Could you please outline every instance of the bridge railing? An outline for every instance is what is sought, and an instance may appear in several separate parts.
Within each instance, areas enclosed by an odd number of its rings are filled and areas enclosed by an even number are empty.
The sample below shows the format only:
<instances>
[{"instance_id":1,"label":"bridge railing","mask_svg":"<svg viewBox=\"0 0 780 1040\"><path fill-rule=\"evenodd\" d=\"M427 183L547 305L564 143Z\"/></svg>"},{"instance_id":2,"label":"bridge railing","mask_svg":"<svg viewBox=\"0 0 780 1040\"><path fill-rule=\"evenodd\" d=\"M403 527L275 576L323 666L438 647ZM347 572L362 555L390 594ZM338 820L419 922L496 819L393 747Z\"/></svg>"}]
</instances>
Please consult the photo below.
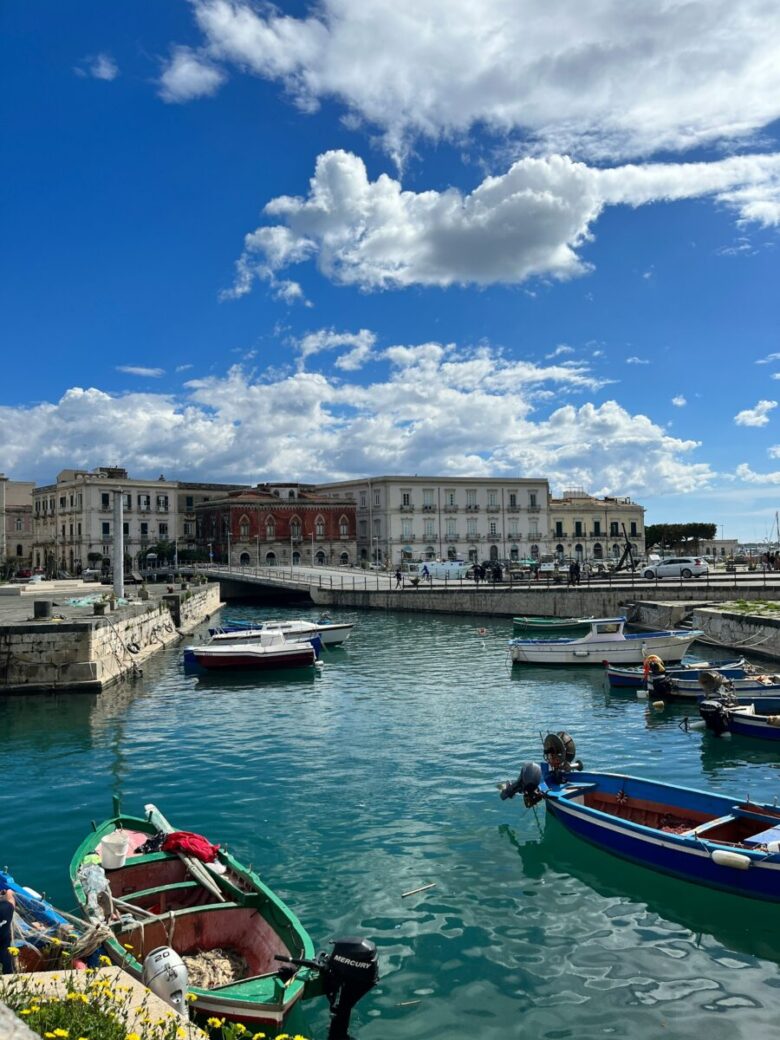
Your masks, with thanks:
<instances>
[{"instance_id":1,"label":"bridge railing","mask_svg":"<svg viewBox=\"0 0 780 1040\"><path fill-rule=\"evenodd\" d=\"M256 578L267 582L344 591L420 590L477 589L481 591L516 589L533 590L576 586L590 588L616 587L629 589L661 591L665 588L707 589L711 587L775 588L780 586L780 574L766 569L754 571L713 571L694 578L644 578L642 572L608 572L604 574L581 574L576 584L564 573L519 574L511 571L497 581L489 574L483 579L446 577L430 579L404 573L398 579L395 572L380 572L352 568L341 571L325 568L298 566L282 566L260 567L245 565L211 563L190 566L188 570L217 575L227 575L238 580Z\"/></svg>"}]
</instances>

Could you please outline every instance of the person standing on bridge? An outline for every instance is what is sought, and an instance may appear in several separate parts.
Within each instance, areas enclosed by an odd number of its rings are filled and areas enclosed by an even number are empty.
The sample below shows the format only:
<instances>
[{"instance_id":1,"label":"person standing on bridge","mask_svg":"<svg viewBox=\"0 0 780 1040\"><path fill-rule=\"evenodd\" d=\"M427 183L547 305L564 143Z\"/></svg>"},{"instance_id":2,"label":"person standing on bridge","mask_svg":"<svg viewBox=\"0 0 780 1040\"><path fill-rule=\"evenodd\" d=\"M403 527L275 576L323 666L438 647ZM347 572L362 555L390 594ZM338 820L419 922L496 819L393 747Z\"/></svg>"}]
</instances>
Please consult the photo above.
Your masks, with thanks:
<instances>
[{"instance_id":1,"label":"person standing on bridge","mask_svg":"<svg viewBox=\"0 0 780 1040\"><path fill-rule=\"evenodd\" d=\"M396 570L395 576L396 580L396 584L395 588L397 589L402 587L403 583L403 577L400 568Z\"/></svg>"}]
</instances>

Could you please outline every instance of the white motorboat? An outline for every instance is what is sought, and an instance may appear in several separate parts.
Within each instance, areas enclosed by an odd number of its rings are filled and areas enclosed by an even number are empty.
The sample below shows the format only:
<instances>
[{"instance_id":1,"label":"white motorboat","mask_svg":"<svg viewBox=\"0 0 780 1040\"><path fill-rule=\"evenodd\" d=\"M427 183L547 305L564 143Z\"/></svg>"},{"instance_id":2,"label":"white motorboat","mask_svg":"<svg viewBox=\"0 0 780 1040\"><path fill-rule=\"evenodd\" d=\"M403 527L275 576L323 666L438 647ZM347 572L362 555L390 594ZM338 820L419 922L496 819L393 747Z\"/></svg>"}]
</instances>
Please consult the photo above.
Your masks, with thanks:
<instances>
[{"instance_id":1,"label":"white motorboat","mask_svg":"<svg viewBox=\"0 0 780 1040\"><path fill-rule=\"evenodd\" d=\"M509 651L513 664L528 663L542 664L601 665L605 663L642 663L647 654L655 654L670 662L680 662L690 645L701 633L694 630L666 630L651 632L626 633L624 629L626 622L625 616L616 618L592 619L587 634L577 638L540 638L534 639L516 638L509 641Z\"/></svg>"},{"instance_id":2,"label":"white motorboat","mask_svg":"<svg viewBox=\"0 0 780 1040\"><path fill-rule=\"evenodd\" d=\"M295 642L311 640L318 636L323 646L339 645L348 639L354 626L350 623L333 622L328 618L322 618L315 622L299 619L271 619L255 625L238 623L229 623L220 628L211 629L212 644L221 645L237 642L247 643L259 640L264 633L273 632L280 632L286 640Z\"/></svg>"}]
</instances>

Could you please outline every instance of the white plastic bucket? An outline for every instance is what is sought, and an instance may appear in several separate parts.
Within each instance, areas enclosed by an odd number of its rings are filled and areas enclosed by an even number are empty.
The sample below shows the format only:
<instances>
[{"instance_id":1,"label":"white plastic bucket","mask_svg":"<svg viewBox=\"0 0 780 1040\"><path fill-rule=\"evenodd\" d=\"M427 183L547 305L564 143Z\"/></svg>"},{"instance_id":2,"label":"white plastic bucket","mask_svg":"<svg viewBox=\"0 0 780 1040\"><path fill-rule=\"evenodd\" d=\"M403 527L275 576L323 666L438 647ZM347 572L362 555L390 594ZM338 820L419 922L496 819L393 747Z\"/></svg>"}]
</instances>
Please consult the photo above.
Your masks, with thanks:
<instances>
[{"instance_id":1,"label":"white plastic bucket","mask_svg":"<svg viewBox=\"0 0 780 1040\"><path fill-rule=\"evenodd\" d=\"M117 830L102 839L100 848L101 862L102 866L107 869L117 869L125 865L129 844L129 840L123 831Z\"/></svg>"}]
</instances>

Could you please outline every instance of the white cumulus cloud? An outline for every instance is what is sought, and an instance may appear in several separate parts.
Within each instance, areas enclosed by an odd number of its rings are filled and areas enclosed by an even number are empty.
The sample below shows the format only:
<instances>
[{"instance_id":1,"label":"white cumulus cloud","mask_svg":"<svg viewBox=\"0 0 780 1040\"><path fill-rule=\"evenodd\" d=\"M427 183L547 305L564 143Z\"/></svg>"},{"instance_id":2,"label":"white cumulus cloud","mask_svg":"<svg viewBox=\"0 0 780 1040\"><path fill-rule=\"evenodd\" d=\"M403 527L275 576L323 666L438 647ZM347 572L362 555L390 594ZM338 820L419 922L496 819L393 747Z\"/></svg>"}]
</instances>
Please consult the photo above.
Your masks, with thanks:
<instances>
[{"instance_id":1,"label":"white cumulus cloud","mask_svg":"<svg viewBox=\"0 0 780 1040\"><path fill-rule=\"evenodd\" d=\"M159 88L160 95L166 102L181 103L197 98L214 94L226 79L225 73L206 57L187 47L179 46L173 49L172 56L165 66L160 77Z\"/></svg>"},{"instance_id":2,"label":"white cumulus cloud","mask_svg":"<svg viewBox=\"0 0 780 1040\"><path fill-rule=\"evenodd\" d=\"M780 7L762 0L667 0L662 4L628 4L623 0L592 0L588 5L565 0L426 0L322 0L301 18L246 0L192 0L208 55L250 73L279 83L303 110L313 110L324 98L342 102L354 123L366 122L381 128L388 148L401 156L414 136L457 136L480 124L502 134L518 132L548 148L598 157L644 155L663 149L685 149L716 141L744 138L780 116Z\"/></svg>"},{"instance_id":3,"label":"white cumulus cloud","mask_svg":"<svg viewBox=\"0 0 780 1040\"><path fill-rule=\"evenodd\" d=\"M682 395L677 395L671 399L671 403L676 407L681 408L687 406L687 399Z\"/></svg>"},{"instance_id":4,"label":"white cumulus cloud","mask_svg":"<svg viewBox=\"0 0 780 1040\"><path fill-rule=\"evenodd\" d=\"M602 170L560 155L518 160L504 175L487 177L472 191L405 191L398 180L384 173L371 181L362 158L339 149L319 155L306 197L280 196L268 202L263 213L270 222L246 235L233 288L224 295L240 296L249 291L255 277L275 284L280 271L313 258L324 275L333 282L373 290L421 285L446 287L455 284L519 284L535 276L565 279L585 273L590 267L581 254L592 237L594 224L606 206L634 206L706 196L724 200L729 188L749 182L769 190L780 182L780 154L733 157L709 163L630 165Z\"/></svg>"},{"instance_id":5,"label":"white cumulus cloud","mask_svg":"<svg viewBox=\"0 0 780 1040\"><path fill-rule=\"evenodd\" d=\"M734 418L734 422L738 425L754 427L759 427L768 424L769 420L769 414L773 409L777 407L777 402L769 400L760 400L754 408L741 410Z\"/></svg>"},{"instance_id":6,"label":"white cumulus cloud","mask_svg":"<svg viewBox=\"0 0 780 1040\"><path fill-rule=\"evenodd\" d=\"M140 377L159 378L165 374L165 370L162 368L141 366L137 365L122 365L116 366L116 370L123 373Z\"/></svg>"},{"instance_id":7,"label":"white cumulus cloud","mask_svg":"<svg viewBox=\"0 0 780 1040\"><path fill-rule=\"evenodd\" d=\"M121 460L132 473L252 481L267 479L328 480L381 472L432 472L468 475L544 475L557 486L584 486L598 493L629 494L684 492L709 486L715 475L708 464L694 459L699 443L672 437L647 416L630 413L616 401L572 403L573 399L605 385L584 365L541 365L511 358L485 345L472 348L437 343L399 344L380 350L363 329L355 339L374 352L374 381L365 386L349 380L349 369L342 366L337 376L313 370L251 374L237 365L224 374L187 382L181 395L147 393L110 394L98 389L71 388L57 401L25 407L0 407L0 433L6 470L49 482L60 468L97 466L109 459ZM307 339L307 363L332 358L332 349L350 348L347 334L325 330Z\"/></svg>"},{"instance_id":8,"label":"white cumulus cloud","mask_svg":"<svg viewBox=\"0 0 780 1040\"><path fill-rule=\"evenodd\" d=\"M103 52L96 55L88 57L73 70L82 78L89 77L105 81L113 81L119 74L119 68L112 56L107 53Z\"/></svg>"}]
</instances>

